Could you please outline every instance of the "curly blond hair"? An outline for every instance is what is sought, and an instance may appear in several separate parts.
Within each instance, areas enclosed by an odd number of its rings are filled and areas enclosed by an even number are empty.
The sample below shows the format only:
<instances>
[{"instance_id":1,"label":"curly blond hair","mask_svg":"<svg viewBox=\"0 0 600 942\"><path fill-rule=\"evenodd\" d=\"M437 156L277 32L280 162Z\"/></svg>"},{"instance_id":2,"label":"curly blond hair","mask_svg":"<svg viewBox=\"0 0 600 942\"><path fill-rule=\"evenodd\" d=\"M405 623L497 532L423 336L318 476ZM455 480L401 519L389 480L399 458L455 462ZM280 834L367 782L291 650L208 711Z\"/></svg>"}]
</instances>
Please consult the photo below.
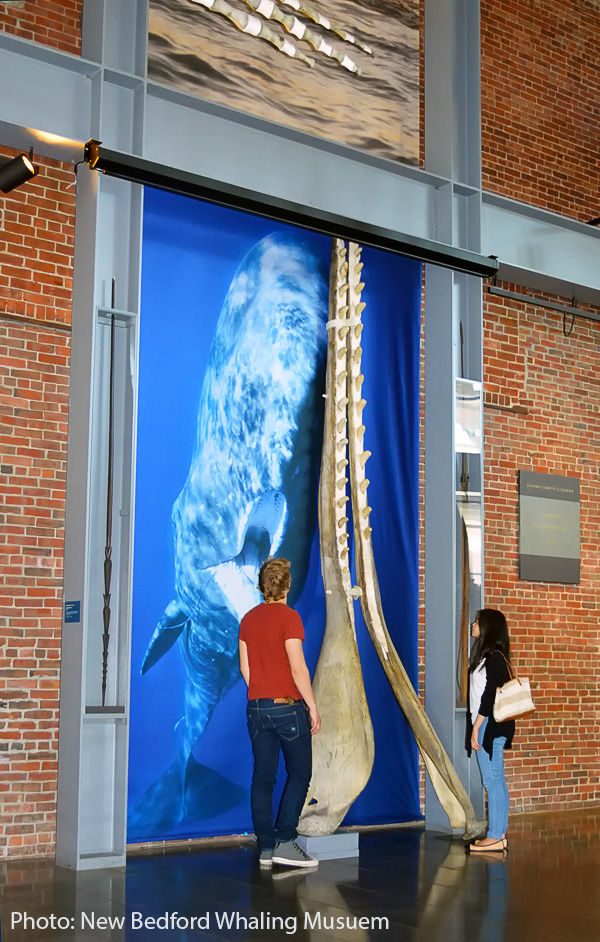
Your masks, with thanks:
<instances>
[{"instance_id":1,"label":"curly blond hair","mask_svg":"<svg viewBox=\"0 0 600 942\"><path fill-rule=\"evenodd\" d=\"M288 560L281 558L273 558L269 557L263 563L260 570L258 585L265 601L279 601L283 599L290 588L291 582L290 568L291 564Z\"/></svg>"}]
</instances>

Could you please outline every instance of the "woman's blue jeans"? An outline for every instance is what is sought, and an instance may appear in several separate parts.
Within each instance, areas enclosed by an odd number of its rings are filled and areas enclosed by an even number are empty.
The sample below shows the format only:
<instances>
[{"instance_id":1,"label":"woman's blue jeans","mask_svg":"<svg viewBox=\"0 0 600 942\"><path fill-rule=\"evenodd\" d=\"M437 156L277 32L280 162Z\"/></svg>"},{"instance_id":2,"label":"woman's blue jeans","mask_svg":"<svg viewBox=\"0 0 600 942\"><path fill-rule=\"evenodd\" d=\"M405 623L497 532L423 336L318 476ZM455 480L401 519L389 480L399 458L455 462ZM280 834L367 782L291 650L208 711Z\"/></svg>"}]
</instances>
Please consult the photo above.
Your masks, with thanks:
<instances>
[{"instance_id":1,"label":"woman's blue jeans","mask_svg":"<svg viewBox=\"0 0 600 942\"><path fill-rule=\"evenodd\" d=\"M249 700L247 707L248 728L251 740L254 759L254 767L251 789L251 807L253 824L260 850L274 849L276 844L296 839L298 821L307 795L312 773L312 748L309 711L304 701L297 701L291 704L275 704L272 699ZM273 794L277 771L280 749L283 753L288 777L282 796L275 824L273 820Z\"/></svg>"},{"instance_id":2,"label":"woman's blue jeans","mask_svg":"<svg viewBox=\"0 0 600 942\"><path fill-rule=\"evenodd\" d=\"M504 764L504 747L507 737L498 737L493 740L493 751L491 759L489 755L483 748L476 753L483 783L488 795L488 837L499 840L507 831L509 807L509 795L505 779ZM479 742L482 744L487 721L487 717L480 729Z\"/></svg>"}]
</instances>

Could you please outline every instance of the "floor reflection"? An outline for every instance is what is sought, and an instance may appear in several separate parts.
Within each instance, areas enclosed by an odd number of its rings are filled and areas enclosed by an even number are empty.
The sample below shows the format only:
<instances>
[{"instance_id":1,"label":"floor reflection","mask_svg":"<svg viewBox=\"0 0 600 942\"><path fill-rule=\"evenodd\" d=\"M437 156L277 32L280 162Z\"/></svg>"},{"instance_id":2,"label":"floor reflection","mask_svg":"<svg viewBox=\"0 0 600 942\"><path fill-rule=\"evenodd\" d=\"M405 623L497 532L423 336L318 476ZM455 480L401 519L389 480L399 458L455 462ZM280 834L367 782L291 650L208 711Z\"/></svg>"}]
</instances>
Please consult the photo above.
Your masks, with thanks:
<instances>
[{"instance_id":1,"label":"floor reflection","mask_svg":"<svg viewBox=\"0 0 600 942\"><path fill-rule=\"evenodd\" d=\"M205 846L193 851L130 858L126 869L75 873L55 866L48 859L0 863L0 909L3 939L17 942L125 940L168 942L247 939L256 942L346 940L350 942L377 942L382 939L406 942L582 942L600 939L600 809L560 814L521 816L510 820L508 854L467 855L461 842L416 827L361 833L359 859L323 861L315 872L276 868L263 872L257 865L256 851L250 844ZM49 926L51 914L69 922L69 930Z\"/></svg>"}]
</instances>

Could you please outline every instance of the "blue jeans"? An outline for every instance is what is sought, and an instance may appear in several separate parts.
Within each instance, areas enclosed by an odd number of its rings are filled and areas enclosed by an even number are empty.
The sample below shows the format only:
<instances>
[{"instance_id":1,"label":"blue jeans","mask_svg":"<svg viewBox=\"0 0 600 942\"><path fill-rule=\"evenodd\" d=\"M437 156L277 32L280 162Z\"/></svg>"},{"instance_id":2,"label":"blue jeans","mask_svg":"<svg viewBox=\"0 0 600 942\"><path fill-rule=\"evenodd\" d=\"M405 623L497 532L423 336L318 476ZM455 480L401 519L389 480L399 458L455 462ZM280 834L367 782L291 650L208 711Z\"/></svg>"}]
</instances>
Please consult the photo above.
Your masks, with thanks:
<instances>
[{"instance_id":1,"label":"blue jeans","mask_svg":"<svg viewBox=\"0 0 600 942\"><path fill-rule=\"evenodd\" d=\"M499 840L506 832L508 824L509 796L505 778L504 765L504 747L507 737L498 737L493 740L493 750L491 760L488 753L483 749L476 753L483 783L488 795L488 837ZM479 742L482 743L488 720L487 717L480 729Z\"/></svg>"},{"instance_id":2,"label":"blue jeans","mask_svg":"<svg viewBox=\"0 0 600 942\"><path fill-rule=\"evenodd\" d=\"M251 807L253 824L260 850L274 849L276 843L294 840L297 835L297 826L308 790L312 773L312 749L309 712L303 700L290 704L275 704L273 699L249 700L247 707L248 728L251 740L254 759L254 766L251 789ZM288 777L282 796L276 821L273 821L273 793L279 759L280 748L283 753Z\"/></svg>"}]
</instances>

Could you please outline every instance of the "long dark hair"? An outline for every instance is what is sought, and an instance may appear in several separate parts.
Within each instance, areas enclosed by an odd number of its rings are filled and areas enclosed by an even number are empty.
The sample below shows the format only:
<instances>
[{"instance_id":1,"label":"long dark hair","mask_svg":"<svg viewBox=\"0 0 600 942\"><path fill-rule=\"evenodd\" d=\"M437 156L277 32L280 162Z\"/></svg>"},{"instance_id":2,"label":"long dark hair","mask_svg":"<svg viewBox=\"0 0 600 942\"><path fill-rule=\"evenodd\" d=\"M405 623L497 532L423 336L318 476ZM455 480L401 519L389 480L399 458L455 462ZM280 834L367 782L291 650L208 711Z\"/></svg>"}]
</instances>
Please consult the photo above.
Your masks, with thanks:
<instances>
[{"instance_id":1,"label":"long dark hair","mask_svg":"<svg viewBox=\"0 0 600 942\"><path fill-rule=\"evenodd\" d=\"M510 643L507 623L504 614L497 609L485 608L478 611L475 617L478 621L480 634L473 644L469 660L469 672L474 671L482 661L486 659L492 651L499 650L510 663Z\"/></svg>"}]
</instances>

